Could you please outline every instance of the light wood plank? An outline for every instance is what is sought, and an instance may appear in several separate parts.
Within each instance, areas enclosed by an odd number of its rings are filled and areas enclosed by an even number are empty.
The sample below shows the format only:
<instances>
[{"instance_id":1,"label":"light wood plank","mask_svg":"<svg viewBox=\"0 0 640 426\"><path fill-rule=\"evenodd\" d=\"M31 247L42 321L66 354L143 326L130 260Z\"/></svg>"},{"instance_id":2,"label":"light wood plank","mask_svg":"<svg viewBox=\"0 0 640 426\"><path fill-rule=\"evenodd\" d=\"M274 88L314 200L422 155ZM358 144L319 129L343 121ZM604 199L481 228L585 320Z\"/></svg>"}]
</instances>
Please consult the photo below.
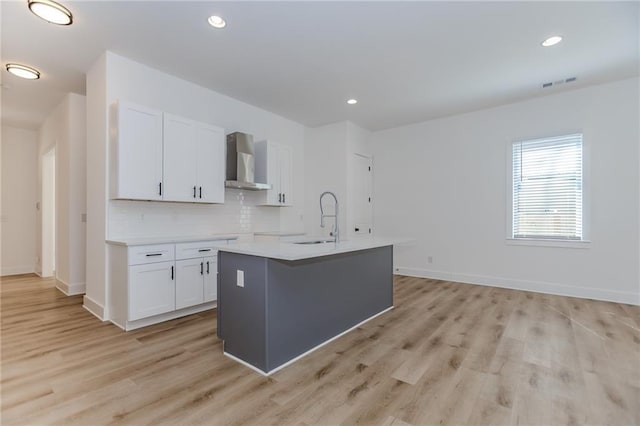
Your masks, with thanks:
<instances>
[{"instance_id":1,"label":"light wood plank","mask_svg":"<svg viewBox=\"0 0 640 426\"><path fill-rule=\"evenodd\" d=\"M344 424L384 425L389 426L463 424L502 425L606 425L640 424L640 307L425 279L395 276L394 280L395 309L367 323L268 378L262 376L222 355L222 342L216 337L216 311L208 311L126 333L108 323L102 323L82 308L81 296L66 297L54 288L55 280L28 275L2 278L0 285L1 407L2 425L89 424L243 424L308 426Z\"/></svg>"}]
</instances>

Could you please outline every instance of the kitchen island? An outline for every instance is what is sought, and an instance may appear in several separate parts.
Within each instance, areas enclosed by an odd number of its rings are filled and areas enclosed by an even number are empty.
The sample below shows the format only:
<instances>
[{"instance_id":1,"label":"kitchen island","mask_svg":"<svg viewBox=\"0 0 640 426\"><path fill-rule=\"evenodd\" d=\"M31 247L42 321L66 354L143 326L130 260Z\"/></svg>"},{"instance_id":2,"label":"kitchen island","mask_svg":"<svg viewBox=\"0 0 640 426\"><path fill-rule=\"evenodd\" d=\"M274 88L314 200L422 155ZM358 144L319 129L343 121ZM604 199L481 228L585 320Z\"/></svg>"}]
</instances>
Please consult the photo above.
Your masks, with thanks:
<instances>
[{"instance_id":1,"label":"kitchen island","mask_svg":"<svg viewBox=\"0 0 640 426\"><path fill-rule=\"evenodd\" d=\"M377 239L364 239L334 243L303 244L286 242L276 243L246 243L220 248L218 254L218 336L223 340L225 354L263 374L270 374L365 322L393 308L393 245L396 241Z\"/></svg>"}]
</instances>

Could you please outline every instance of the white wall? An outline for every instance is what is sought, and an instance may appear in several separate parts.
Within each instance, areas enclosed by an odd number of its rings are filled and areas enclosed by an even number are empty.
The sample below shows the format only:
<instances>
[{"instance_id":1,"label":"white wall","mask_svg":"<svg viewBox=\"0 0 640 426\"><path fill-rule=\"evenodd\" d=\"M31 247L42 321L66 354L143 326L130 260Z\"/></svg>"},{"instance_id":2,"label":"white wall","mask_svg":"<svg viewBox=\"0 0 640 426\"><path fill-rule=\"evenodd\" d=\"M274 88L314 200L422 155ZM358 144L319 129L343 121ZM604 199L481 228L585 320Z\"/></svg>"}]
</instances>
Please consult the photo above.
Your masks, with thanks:
<instances>
[{"instance_id":1,"label":"white wall","mask_svg":"<svg viewBox=\"0 0 640 426\"><path fill-rule=\"evenodd\" d=\"M35 272L36 258L36 186L38 157L37 152L38 144L37 133L34 131L6 126L2 126L0 142L1 162L1 235L0 276Z\"/></svg>"},{"instance_id":2,"label":"white wall","mask_svg":"<svg viewBox=\"0 0 640 426\"><path fill-rule=\"evenodd\" d=\"M85 242L86 226L82 219L86 209L86 103L85 96L69 93L45 120L39 131L40 170L38 174L40 181L42 174L42 156L55 146L56 151L56 263L55 268L58 288L66 294L82 294L85 290ZM42 217L38 216L40 231L37 242L37 251L42 253L41 224ZM42 201L42 189L39 184L38 197Z\"/></svg>"},{"instance_id":3,"label":"white wall","mask_svg":"<svg viewBox=\"0 0 640 426\"><path fill-rule=\"evenodd\" d=\"M69 131L68 135L69 159L69 180L63 191L68 191L67 200L67 214L64 219L68 224L67 243L69 272L65 279L70 288L66 289L68 294L79 294L85 292L86 280L85 262L86 256L86 177L86 97L75 94L68 94L69 108Z\"/></svg>"},{"instance_id":4,"label":"white wall","mask_svg":"<svg viewBox=\"0 0 640 426\"><path fill-rule=\"evenodd\" d=\"M107 89L106 83L107 61L107 56L102 54L87 73L86 87L87 135L86 162L87 184L86 199L87 215L86 238L86 292L83 303L87 309L101 319L105 318L104 312L105 300L106 259L107 253L105 244L107 224L106 218L108 189L107 185L109 181L107 174L108 166L107 162L108 148L106 135L108 131L108 107L106 99Z\"/></svg>"},{"instance_id":5,"label":"white wall","mask_svg":"<svg viewBox=\"0 0 640 426\"><path fill-rule=\"evenodd\" d=\"M325 229L320 228L319 196L325 191L334 192L338 199L339 205L339 227L342 240L353 238L354 215L351 201L354 196L354 154L371 155L368 143L370 132L348 121L344 121L314 128L307 128L305 134L305 230L309 235L328 236L333 227L333 218L327 218ZM330 196L324 198L325 213L333 214L333 200Z\"/></svg>"},{"instance_id":6,"label":"white wall","mask_svg":"<svg viewBox=\"0 0 640 426\"><path fill-rule=\"evenodd\" d=\"M39 216L42 220L41 225L41 231L38 241L41 245L41 250L39 250L39 255L41 269L39 273L41 277L49 277L54 276L56 265L55 253L56 251L56 240L55 236L56 230L56 162L55 147L52 147L49 151L42 156L40 160L41 164L41 174L42 178L39 185L41 193L40 201Z\"/></svg>"},{"instance_id":7,"label":"white wall","mask_svg":"<svg viewBox=\"0 0 640 426\"><path fill-rule=\"evenodd\" d=\"M639 224L639 82L637 78L557 94L509 105L377 132L372 135L372 147L375 160L374 187L374 220L378 235L409 237L415 239L414 243L396 249L395 265L399 273L631 303L640 304L640 280L638 266L640 255ZM585 249L507 245L506 238L506 192L508 187L507 146L515 140L565 134L576 131L583 132L586 161L585 191L590 201L586 226L591 244ZM433 263L427 263L427 256L433 256Z\"/></svg>"},{"instance_id":8,"label":"white wall","mask_svg":"<svg viewBox=\"0 0 640 426\"><path fill-rule=\"evenodd\" d=\"M368 157L372 157L369 141L371 137L371 132L356 125L348 121L347 132L347 195L346 202L347 224L347 232L344 234L353 239L357 235L354 231L356 224L356 197L362 197L364 194L358 194L356 183L357 178L355 174L360 172L356 166L356 155ZM359 236L366 236L369 234L362 234ZM370 224L372 228L374 224Z\"/></svg>"},{"instance_id":9,"label":"white wall","mask_svg":"<svg viewBox=\"0 0 640 426\"><path fill-rule=\"evenodd\" d=\"M259 230L301 230L303 226L303 192L304 126L274 114L106 51L87 75L88 120L88 136L87 165L91 170L88 174L89 209L87 243L87 270L89 271L85 306L101 318L108 318L108 312L103 312L106 301L106 273L104 267L106 261L105 238L118 238L144 235L151 236L197 235L217 233L232 234L249 233ZM291 147L294 159L293 174L293 189L295 206L285 208L256 206L256 195L248 191L226 190L225 203L220 205L206 205L179 203L108 200L106 186L109 181L107 157L108 136L107 127L108 107L120 99L125 100L195 120L223 127L226 132L243 131L254 135L254 140L270 140Z\"/></svg>"},{"instance_id":10,"label":"white wall","mask_svg":"<svg viewBox=\"0 0 640 426\"><path fill-rule=\"evenodd\" d=\"M341 212L339 216L339 227L341 231L347 229L347 221L345 212L347 189L347 122L339 122L315 128L306 128L305 137L305 232L310 235L318 236L322 235L328 236L334 225L334 218L327 218L324 229L320 228L319 196L325 191L332 191L338 199ZM325 209L325 213L332 214L334 209L332 196L324 199L323 205Z\"/></svg>"}]
</instances>

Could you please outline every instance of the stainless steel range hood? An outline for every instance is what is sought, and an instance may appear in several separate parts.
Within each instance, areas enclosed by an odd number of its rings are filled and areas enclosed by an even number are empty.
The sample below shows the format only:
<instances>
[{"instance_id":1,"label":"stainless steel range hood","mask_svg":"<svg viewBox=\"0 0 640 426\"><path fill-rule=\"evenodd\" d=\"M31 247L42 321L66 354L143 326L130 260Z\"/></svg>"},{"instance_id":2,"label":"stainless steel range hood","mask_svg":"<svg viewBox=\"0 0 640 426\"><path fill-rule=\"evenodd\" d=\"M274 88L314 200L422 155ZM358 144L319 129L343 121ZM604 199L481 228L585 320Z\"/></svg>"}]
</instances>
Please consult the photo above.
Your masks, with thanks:
<instances>
[{"instance_id":1,"label":"stainless steel range hood","mask_svg":"<svg viewBox=\"0 0 640 426\"><path fill-rule=\"evenodd\" d=\"M265 190L272 189L272 185L265 183L256 183L254 171L255 169L255 153L252 135L240 132L235 132L227 135L227 153L226 176L225 187L232 188L250 190Z\"/></svg>"}]
</instances>

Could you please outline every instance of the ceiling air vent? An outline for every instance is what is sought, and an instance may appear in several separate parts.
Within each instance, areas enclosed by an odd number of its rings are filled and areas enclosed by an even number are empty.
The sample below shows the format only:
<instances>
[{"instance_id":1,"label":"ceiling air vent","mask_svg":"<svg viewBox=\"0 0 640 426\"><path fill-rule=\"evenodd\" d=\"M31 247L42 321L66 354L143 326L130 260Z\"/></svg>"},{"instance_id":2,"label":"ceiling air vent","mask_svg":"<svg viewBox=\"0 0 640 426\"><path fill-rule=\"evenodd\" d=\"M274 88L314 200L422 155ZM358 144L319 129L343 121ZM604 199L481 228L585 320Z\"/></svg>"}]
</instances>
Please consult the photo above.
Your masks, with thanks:
<instances>
[{"instance_id":1,"label":"ceiling air vent","mask_svg":"<svg viewBox=\"0 0 640 426\"><path fill-rule=\"evenodd\" d=\"M542 84L542 88L547 88L560 85L565 83L569 83L573 82L577 80L577 77L571 77L564 79L551 82L544 83Z\"/></svg>"}]
</instances>

